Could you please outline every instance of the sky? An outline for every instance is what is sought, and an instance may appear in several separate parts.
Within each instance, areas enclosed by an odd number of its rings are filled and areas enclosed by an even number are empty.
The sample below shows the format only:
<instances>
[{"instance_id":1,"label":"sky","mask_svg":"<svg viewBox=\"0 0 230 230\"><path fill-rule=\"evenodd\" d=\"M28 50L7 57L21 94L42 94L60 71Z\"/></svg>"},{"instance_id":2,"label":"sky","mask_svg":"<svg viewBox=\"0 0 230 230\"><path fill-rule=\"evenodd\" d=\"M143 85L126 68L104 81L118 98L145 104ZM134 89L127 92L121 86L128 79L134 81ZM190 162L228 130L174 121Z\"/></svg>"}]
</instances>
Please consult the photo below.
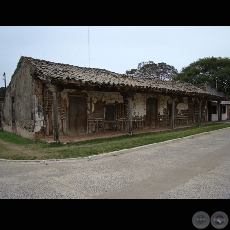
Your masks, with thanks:
<instances>
[{"instance_id":1,"label":"sky","mask_svg":"<svg viewBox=\"0 0 230 230\"><path fill-rule=\"evenodd\" d=\"M88 67L104 69L121 74L125 74L126 70L136 69L139 63L152 61L157 64L163 62L174 67L180 72L183 68L200 59L210 57L230 57L230 26L0 26L0 87L4 87L5 83L3 75L5 71L6 84L8 86L21 56L25 56L60 63L73 65L83 67Z\"/></svg>"}]
</instances>

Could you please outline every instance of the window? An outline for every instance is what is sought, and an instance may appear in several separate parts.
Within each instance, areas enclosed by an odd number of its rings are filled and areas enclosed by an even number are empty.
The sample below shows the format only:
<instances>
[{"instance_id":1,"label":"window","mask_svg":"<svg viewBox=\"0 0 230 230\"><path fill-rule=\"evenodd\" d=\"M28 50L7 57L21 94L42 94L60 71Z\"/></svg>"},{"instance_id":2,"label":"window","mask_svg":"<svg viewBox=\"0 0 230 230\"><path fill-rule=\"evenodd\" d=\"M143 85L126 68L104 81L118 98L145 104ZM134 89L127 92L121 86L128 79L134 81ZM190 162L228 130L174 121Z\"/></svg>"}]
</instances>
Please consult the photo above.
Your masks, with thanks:
<instances>
[{"instance_id":1,"label":"window","mask_svg":"<svg viewBox=\"0 0 230 230\"><path fill-rule=\"evenodd\" d=\"M115 119L115 105L109 104L107 105L105 105L105 120L110 121L114 121Z\"/></svg>"},{"instance_id":2,"label":"window","mask_svg":"<svg viewBox=\"0 0 230 230\"><path fill-rule=\"evenodd\" d=\"M212 107L212 114L217 114L217 107L218 106L214 105Z\"/></svg>"},{"instance_id":3,"label":"window","mask_svg":"<svg viewBox=\"0 0 230 230\"><path fill-rule=\"evenodd\" d=\"M225 114L226 112L226 107L227 106L223 105L222 104L221 109L222 114Z\"/></svg>"}]
</instances>

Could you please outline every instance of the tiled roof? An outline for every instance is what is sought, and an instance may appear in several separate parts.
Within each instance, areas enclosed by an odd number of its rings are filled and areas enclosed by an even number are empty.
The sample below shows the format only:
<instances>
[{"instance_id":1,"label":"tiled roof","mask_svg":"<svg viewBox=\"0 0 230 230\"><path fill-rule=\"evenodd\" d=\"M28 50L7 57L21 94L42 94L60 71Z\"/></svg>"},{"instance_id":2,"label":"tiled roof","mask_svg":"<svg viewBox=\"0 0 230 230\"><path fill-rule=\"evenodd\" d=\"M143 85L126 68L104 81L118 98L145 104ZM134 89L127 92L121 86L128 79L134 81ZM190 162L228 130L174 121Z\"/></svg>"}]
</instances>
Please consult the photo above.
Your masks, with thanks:
<instances>
[{"instance_id":1,"label":"tiled roof","mask_svg":"<svg viewBox=\"0 0 230 230\"><path fill-rule=\"evenodd\" d=\"M36 74L41 80L68 84L69 83L73 83L77 85L93 85L114 86L120 88L127 88L132 89L136 91L151 91L174 92L184 94L198 94L207 96L212 94L207 91L196 86L190 83L183 82L179 81L163 81L154 79L138 78L124 74L120 74L103 69L82 67L66 64L58 63L22 56L20 60L26 60L34 66Z\"/></svg>"}]
</instances>

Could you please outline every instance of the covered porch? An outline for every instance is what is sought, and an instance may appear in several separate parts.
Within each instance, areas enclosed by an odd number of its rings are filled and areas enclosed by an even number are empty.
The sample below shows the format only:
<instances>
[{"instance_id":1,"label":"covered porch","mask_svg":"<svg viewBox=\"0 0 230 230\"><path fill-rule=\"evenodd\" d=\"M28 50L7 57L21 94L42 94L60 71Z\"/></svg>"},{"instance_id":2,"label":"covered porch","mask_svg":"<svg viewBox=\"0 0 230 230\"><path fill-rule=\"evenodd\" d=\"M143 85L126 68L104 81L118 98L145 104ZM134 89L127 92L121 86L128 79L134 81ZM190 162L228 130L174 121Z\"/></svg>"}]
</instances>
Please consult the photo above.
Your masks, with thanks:
<instances>
[{"instance_id":1,"label":"covered porch","mask_svg":"<svg viewBox=\"0 0 230 230\"><path fill-rule=\"evenodd\" d=\"M207 103L211 96L206 94L182 93L177 91L173 92L164 92L155 89L148 92L146 90L130 90L133 88L127 88L126 92L120 91L116 88L108 90L108 88L94 88L89 91L89 87L71 88L51 85L44 90L46 96L44 103L45 120L43 128L46 137L37 134L36 139L50 139L52 134L53 141L59 141L64 142L63 139L73 140L81 140L85 138L97 138L101 136L112 136L144 132L155 131L163 129L173 129L178 127L195 125L203 123L208 121L208 108Z\"/></svg>"},{"instance_id":2,"label":"covered porch","mask_svg":"<svg viewBox=\"0 0 230 230\"><path fill-rule=\"evenodd\" d=\"M124 131L112 131L102 132L90 133L79 135L66 135L60 134L59 137L59 141L64 144L68 142L79 142L84 141L97 139L102 138L108 138L122 136L128 135L127 131L123 130ZM167 126L157 126L159 127L153 129L149 128L141 129L134 129L132 134L146 133L153 132L158 132L162 131L171 130L171 127ZM53 135L48 135L50 136L46 136L39 138L39 140L44 141L48 143L52 143L55 142L53 138ZM185 124L175 125L174 129L179 129L188 127L197 126L197 123L192 123L194 124ZM209 121L201 123L204 124L202 125L215 123L215 122L214 122Z\"/></svg>"}]
</instances>

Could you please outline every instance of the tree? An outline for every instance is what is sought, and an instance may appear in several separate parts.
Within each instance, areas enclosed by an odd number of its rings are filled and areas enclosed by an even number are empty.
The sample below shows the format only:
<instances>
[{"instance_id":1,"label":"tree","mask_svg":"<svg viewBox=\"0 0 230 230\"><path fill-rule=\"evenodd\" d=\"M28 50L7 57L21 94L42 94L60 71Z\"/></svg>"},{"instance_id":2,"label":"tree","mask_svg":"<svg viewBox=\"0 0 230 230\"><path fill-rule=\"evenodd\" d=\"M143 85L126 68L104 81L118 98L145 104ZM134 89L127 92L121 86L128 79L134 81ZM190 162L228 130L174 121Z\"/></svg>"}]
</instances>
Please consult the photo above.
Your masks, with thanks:
<instances>
[{"instance_id":1,"label":"tree","mask_svg":"<svg viewBox=\"0 0 230 230\"><path fill-rule=\"evenodd\" d=\"M126 74L130 76L134 76L137 69L133 69L129 70L126 70Z\"/></svg>"},{"instance_id":2,"label":"tree","mask_svg":"<svg viewBox=\"0 0 230 230\"><path fill-rule=\"evenodd\" d=\"M226 57L225 58L217 57L208 57L200 59L190 64L189 66L182 68L181 72L176 74L173 78L173 80L179 80L187 82L194 84L209 83L212 87L217 89L220 92L224 92L226 96L230 99L230 59Z\"/></svg>"},{"instance_id":3,"label":"tree","mask_svg":"<svg viewBox=\"0 0 230 230\"><path fill-rule=\"evenodd\" d=\"M153 78L163 80L172 80L172 77L179 72L172 66L162 62L157 64L152 61L148 61L150 62L143 62L139 63L137 69L133 69L129 70L126 71L126 74L137 77L144 78Z\"/></svg>"}]
</instances>

